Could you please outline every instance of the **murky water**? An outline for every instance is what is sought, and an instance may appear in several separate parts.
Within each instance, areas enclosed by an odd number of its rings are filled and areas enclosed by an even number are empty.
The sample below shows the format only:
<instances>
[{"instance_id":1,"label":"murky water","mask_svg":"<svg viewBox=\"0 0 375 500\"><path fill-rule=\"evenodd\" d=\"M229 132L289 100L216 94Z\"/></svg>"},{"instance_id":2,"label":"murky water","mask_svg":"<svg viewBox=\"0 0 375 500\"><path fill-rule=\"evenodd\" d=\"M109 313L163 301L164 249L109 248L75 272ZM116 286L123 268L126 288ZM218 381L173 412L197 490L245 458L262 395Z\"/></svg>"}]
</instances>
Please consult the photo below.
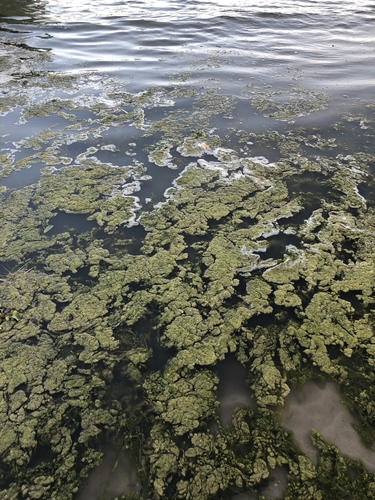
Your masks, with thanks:
<instances>
[{"instance_id":1,"label":"murky water","mask_svg":"<svg viewBox=\"0 0 375 500\"><path fill-rule=\"evenodd\" d=\"M375 463L375 455L374 451L364 446L355 429L355 425L358 424L345 406L339 393L333 384L329 383L324 387L318 387L314 382L309 382L298 391L296 391L287 398L283 416L285 427L293 432L302 450L316 463L318 454L310 440L311 429L316 429L329 441L338 447L345 455L357 460L361 460L372 473L374 471Z\"/></svg>"},{"instance_id":2,"label":"murky water","mask_svg":"<svg viewBox=\"0 0 375 500\"><path fill-rule=\"evenodd\" d=\"M346 429L324 433L329 424L308 408L327 405L331 394L333 415L339 406L336 385L344 392L368 447L374 438L373 377L375 179L375 3L370 0L193 1L0 0L0 182L2 233L0 237L0 334L1 340L0 399L0 498L111 498L125 493L147 498L319 498L322 490L329 498L340 497L337 478L348 475L343 470L327 472L326 454L337 453L319 440L319 455L308 439L314 427L346 457L363 462L369 473L374 473L373 455L350 426L349 410L340 412ZM358 466L339 458L364 490L364 498L371 498L375 482ZM309 381L302 404L292 387L318 374L330 380L323 394ZM280 424L279 410L286 400L288 407ZM285 429L295 430L296 440L286 438Z\"/></svg>"}]
</instances>

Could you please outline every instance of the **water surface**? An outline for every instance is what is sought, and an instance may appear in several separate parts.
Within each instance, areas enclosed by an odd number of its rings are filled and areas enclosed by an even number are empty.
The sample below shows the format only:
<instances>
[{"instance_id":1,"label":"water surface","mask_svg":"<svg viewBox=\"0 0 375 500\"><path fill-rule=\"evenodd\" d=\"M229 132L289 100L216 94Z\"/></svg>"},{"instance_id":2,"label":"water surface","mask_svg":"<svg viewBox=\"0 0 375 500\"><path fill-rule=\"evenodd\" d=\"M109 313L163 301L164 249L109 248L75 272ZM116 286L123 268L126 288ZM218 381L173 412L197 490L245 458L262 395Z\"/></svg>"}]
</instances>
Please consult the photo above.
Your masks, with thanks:
<instances>
[{"instance_id":1,"label":"water surface","mask_svg":"<svg viewBox=\"0 0 375 500\"><path fill-rule=\"evenodd\" d=\"M326 435L313 414L302 438L307 441L314 426L323 435L319 457L314 447L297 442L302 418L288 414L281 423L277 415L286 400L299 409L299 403L286 395L307 378L323 377L343 391L368 446L374 437L373 396L373 239L374 217L375 5L371 0L187 1L0 0L0 187L3 228L0 244L0 334L3 340L0 380L4 393L0 453L5 464L0 481L0 498L59 498L108 498L125 493L150 498L275 498L306 498L309 493L341 496L336 474L346 478L348 469L369 499L372 477L350 459L362 461L370 474L374 470L345 409L345 439L356 444L356 454L349 454L335 432ZM341 469L330 472L333 481L326 483L326 456L336 456L324 439L337 445ZM313 382L307 383L305 406L325 403ZM286 437L285 430L296 431L296 440ZM339 395L332 388L336 409Z\"/></svg>"}]
</instances>

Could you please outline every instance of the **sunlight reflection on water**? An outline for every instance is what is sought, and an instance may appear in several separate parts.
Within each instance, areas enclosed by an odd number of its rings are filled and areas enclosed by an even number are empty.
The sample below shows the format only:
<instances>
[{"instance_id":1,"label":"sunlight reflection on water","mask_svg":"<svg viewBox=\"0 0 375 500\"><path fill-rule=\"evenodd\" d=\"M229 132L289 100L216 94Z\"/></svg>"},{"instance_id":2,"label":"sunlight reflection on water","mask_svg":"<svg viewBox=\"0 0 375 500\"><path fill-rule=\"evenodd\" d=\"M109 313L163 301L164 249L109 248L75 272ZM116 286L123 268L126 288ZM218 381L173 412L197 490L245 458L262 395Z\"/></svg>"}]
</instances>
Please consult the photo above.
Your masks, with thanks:
<instances>
[{"instance_id":1,"label":"sunlight reflection on water","mask_svg":"<svg viewBox=\"0 0 375 500\"><path fill-rule=\"evenodd\" d=\"M73 0L66 0L62 3L58 0L47 0L46 6L49 13L46 15L52 19L55 15L59 21L65 22L90 21L96 19L101 19L103 23L110 22L110 18L124 16L132 19L139 18L150 18L154 20L156 14L158 20L176 20L186 17L210 18L214 16L230 16L252 12L260 14L269 14L275 17L279 15L311 15L332 14L347 17L348 12L354 14L359 12L370 15L374 12L367 2L359 0L355 1L334 1L322 2L318 0L312 0L293 2L289 0L275 1L260 1L236 0L230 3L226 0L186 1L177 0L144 2L129 2L106 0L99 2L92 0L83 0L78 4Z\"/></svg>"}]
</instances>

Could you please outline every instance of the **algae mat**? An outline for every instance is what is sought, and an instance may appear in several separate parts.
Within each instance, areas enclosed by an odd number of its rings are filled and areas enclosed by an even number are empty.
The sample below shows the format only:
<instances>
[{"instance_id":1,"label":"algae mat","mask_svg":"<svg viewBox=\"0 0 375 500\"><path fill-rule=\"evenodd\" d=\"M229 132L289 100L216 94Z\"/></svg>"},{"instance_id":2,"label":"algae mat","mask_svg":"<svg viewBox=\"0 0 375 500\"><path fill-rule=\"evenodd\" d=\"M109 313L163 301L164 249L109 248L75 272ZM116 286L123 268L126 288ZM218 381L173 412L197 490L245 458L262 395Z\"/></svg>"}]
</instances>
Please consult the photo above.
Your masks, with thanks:
<instances>
[{"instance_id":1,"label":"algae mat","mask_svg":"<svg viewBox=\"0 0 375 500\"><path fill-rule=\"evenodd\" d=\"M374 440L375 398L374 275L375 271L374 138L374 105L359 102L354 109L333 117L323 131L299 121L329 109L329 97L300 86L276 93L245 86L237 96L228 96L207 82L197 85L185 73L177 83L139 93L128 93L121 82L93 74L75 75L41 72L31 74L26 84L4 87L1 113L14 116L21 139L9 143L4 135L1 153L1 189L0 376L0 499L72 499L90 470L100 462L108 439L114 439L133 454L143 488L140 498L229 499L237 493L262 491L275 470L284 470L287 480L283 498L375 498L375 478L363 465L345 456L316 431L310 437L319 454L316 464L301 453L278 415L290 390L307 380L332 380L347 398L349 409L359 417L358 431L369 445ZM230 355L242 363L254 405L234 409L231 427L220 424L217 363ZM235 115L243 106L260 114L269 125L266 132L238 128ZM26 124L34 128L31 137L21 137ZM137 494L124 492L121 498L136 498ZM355 134L357 149L348 143Z\"/></svg>"}]
</instances>

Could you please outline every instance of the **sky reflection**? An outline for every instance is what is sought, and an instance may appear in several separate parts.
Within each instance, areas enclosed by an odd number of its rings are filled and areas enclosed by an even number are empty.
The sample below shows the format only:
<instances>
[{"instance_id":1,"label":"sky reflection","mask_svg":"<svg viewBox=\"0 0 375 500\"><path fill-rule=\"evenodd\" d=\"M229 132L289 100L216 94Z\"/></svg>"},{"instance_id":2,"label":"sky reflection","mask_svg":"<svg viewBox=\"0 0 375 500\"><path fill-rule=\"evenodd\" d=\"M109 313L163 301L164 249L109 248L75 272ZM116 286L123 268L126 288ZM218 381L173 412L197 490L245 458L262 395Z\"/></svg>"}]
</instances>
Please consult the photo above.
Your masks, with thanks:
<instances>
[{"instance_id":1,"label":"sky reflection","mask_svg":"<svg viewBox=\"0 0 375 500\"><path fill-rule=\"evenodd\" d=\"M155 21L165 21L180 20L186 18L203 18L227 16L241 16L249 13L280 16L289 15L335 15L347 17L351 14L359 13L374 16L374 10L368 0L329 0L325 2L323 9L321 0L304 0L298 1L284 0L157 0L146 2L142 1L106 0L81 0L78 4L77 0L46 0L46 17L52 20L63 23L86 22L94 22L107 23L112 18L124 17L128 19L149 19Z\"/></svg>"}]
</instances>

